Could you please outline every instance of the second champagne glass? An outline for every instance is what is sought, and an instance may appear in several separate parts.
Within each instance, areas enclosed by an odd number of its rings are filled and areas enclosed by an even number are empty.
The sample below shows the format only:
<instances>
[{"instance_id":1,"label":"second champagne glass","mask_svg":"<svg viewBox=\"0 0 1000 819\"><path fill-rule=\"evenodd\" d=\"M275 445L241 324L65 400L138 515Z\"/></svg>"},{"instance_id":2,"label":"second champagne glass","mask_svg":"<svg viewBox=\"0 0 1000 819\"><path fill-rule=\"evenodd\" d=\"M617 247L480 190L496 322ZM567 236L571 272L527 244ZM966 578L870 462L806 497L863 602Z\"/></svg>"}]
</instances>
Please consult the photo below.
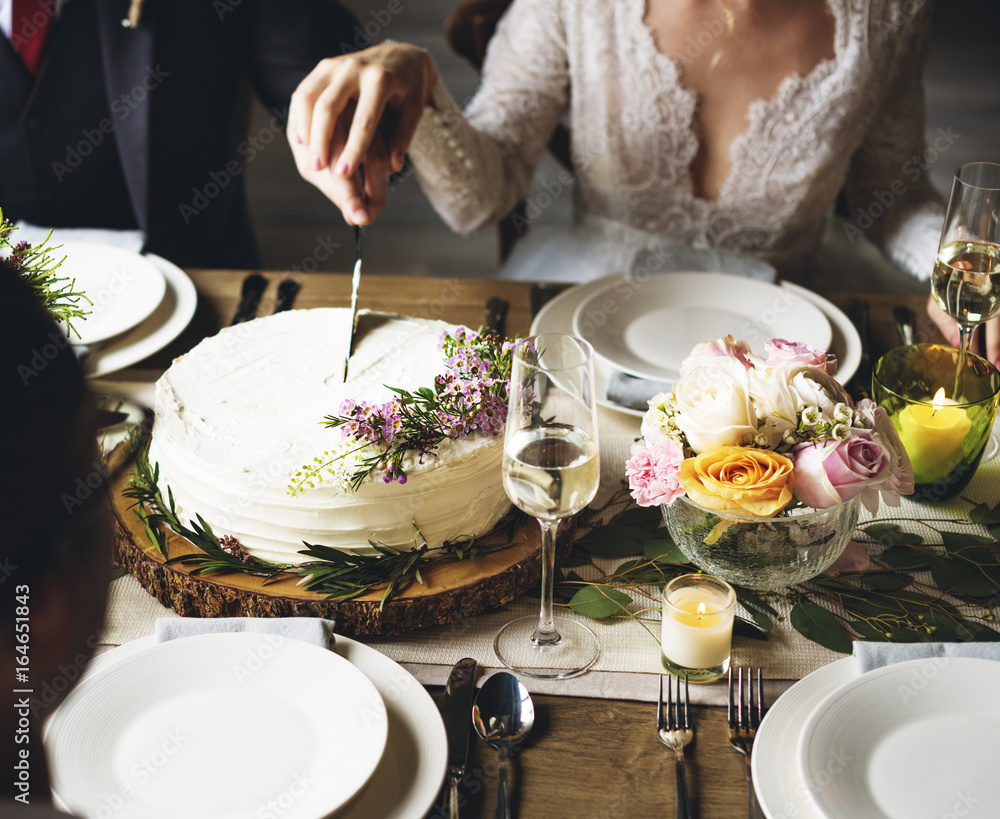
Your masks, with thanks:
<instances>
[{"instance_id":1,"label":"second champagne glass","mask_svg":"<svg viewBox=\"0 0 1000 819\"><path fill-rule=\"evenodd\" d=\"M973 162L961 166L955 173L932 279L932 295L938 305L958 323L961 350L969 352L976 327L1000 314L1000 164L988 162ZM981 460L989 460L997 454L1000 443L993 432ZM957 378L951 398L959 399L966 390Z\"/></svg>"},{"instance_id":2,"label":"second champagne glass","mask_svg":"<svg viewBox=\"0 0 1000 819\"><path fill-rule=\"evenodd\" d=\"M956 171L932 278L932 294L938 305L958 323L961 349L968 351L976 327L1000 313L1000 163L974 162L962 166Z\"/></svg>"},{"instance_id":3,"label":"second champagne glass","mask_svg":"<svg viewBox=\"0 0 1000 819\"><path fill-rule=\"evenodd\" d=\"M552 606L557 531L560 521L579 512L591 502L600 486L593 352L589 342L566 334L544 334L519 341L513 351L508 417L504 445L503 478L505 490L515 505L537 519L541 528L542 583L540 617L524 617L504 625L495 640L495 651L503 664L523 675L546 678L568 678L584 672L595 662L599 652L596 636L589 628L569 618L553 617Z\"/></svg>"}]
</instances>

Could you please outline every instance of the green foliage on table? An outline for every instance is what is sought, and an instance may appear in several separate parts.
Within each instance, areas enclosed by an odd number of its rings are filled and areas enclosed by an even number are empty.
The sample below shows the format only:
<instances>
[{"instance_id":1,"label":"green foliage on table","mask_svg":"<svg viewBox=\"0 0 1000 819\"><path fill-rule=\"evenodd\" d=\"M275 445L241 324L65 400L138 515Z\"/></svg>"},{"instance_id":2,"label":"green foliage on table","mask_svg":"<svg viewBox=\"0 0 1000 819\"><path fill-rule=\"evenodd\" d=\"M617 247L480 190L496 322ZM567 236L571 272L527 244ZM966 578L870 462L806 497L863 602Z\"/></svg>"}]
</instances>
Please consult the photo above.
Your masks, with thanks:
<instances>
[{"instance_id":1,"label":"green foliage on table","mask_svg":"<svg viewBox=\"0 0 1000 819\"><path fill-rule=\"evenodd\" d=\"M151 465L146 451L137 460L131 483L123 494L134 502L132 509L142 523L147 537L167 559L165 563L189 566L192 575L236 572L264 577L266 582L283 575L300 577L303 587L337 601L345 601L381 588L380 609L398 593L413 582L423 584L421 570L433 561L450 560L475 560L480 553L503 547L513 536L513 532L526 516L515 507L499 521L493 532L506 531L506 543L495 546L484 544L480 538L466 537L431 549L414 524L414 547L402 550L369 540L377 555L349 554L323 545L306 543L299 553L314 559L302 564L281 564L269 562L247 554L234 538L216 536L209 524L199 514L185 525L179 517L172 492L168 486L166 500L161 494L158 464ZM183 537L199 550L193 553L170 556L166 528Z\"/></svg>"},{"instance_id":2,"label":"green foliage on table","mask_svg":"<svg viewBox=\"0 0 1000 819\"><path fill-rule=\"evenodd\" d=\"M75 333L79 339L79 333L73 325L72 319L85 319L91 312L80 304L93 305L85 294L76 290L76 280L56 274L65 257L57 261L50 253L57 250L62 246L49 247L47 243L51 237L51 230L42 242L33 245L27 242L18 242L13 240L17 228L3 217L3 211L0 207L0 256L33 290L37 299L49 313L55 322L65 325L67 338Z\"/></svg>"},{"instance_id":3,"label":"green foliage on table","mask_svg":"<svg viewBox=\"0 0 1000 819\"><path fill-rule=\"evenodd\" d=\"M854 538L868 547L873 557L868 571L816 578L780 592L756 592L735 586L739 606L735 634L765 640L780 615L773 603L783 599L791 605L789 624L804 637L834 651L848 654L855 639L893 642L1000 641L1000 633L992 627L1000 595L1000 507L974 503L968 518L940 521L876 520L858 528ZM589 512L584 522L593 527L577 541L563 568L563 579L557 586L571 608L594 619L637 618L660 607L661 588L675 575L699 571L673 542L663 524L659 508L635 508L623 488L603 508ZM594 557L622 560L612 572L585 580L577 570L594 564ZM931 534L939 543L928 543L923 535L903 528L903 523ZM640 610L636 613L624 597L638 598ZM609 509L620 508L606 524L600 522Z\"/></svg>"}]
</instances>

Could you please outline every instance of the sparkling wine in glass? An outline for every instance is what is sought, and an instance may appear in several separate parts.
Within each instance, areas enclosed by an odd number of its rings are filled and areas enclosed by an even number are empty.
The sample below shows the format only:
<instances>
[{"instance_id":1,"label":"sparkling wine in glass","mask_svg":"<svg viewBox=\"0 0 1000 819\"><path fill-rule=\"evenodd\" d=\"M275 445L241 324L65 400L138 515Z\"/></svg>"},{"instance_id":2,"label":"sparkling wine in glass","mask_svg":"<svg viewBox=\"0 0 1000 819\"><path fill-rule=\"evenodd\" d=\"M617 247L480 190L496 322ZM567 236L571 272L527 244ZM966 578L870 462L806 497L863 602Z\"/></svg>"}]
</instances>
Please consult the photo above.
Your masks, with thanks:
<instances>
[{"instance_id":1,"label":"sparkling wine in glass","mask_svg":"<svg viewBox=\"0 0 1000 819\"><path fill-rule=\"evenodd\" d=\"M932 295L938 305L958 323L960 338L960 348L966 352L970 351L973 334L978 326L1000 314L1000 163L974 162L962 166L956 171L932 277ZM985 461L994 457L1000 449L1000 443L995 432L990 437L981 460ZM952 397L958 399L964 392L961 381L957 378Z\"/></svg>"},{"instance_id":2,"label":"sparkling wine in glass","mask_svg":"<svg viewBox=\"0 0 1000 819\"><path fill-rule=\"evenodd\" d=\"M1000 164L984 162L964 164L956 172L932 277L932 294L938 305L958 323L961 349L970 350L971 338L977 326L1000 314Z\"/></svg>"},{"instance_id":3,"label":"sparkling wine in glass","mask_svg":"<svg viewBox=\"0 0 1000 819\"><path fill-rule=\"evenodd\" d=\"M553 333L523 339L514 348L508 415L504 444L503 485L513 503L537 520L541 528L542 587L539 617L522 617L503 626L494 642L496 653L504 665L526 676L560 679L584 673L595 661L600 651L593 631L573 619L553 616L552 605L557 533L560 522L585 508L595 496L599 485L599 471L593 353L590 343L573 336Z\"/></svg>"}]
</instances>

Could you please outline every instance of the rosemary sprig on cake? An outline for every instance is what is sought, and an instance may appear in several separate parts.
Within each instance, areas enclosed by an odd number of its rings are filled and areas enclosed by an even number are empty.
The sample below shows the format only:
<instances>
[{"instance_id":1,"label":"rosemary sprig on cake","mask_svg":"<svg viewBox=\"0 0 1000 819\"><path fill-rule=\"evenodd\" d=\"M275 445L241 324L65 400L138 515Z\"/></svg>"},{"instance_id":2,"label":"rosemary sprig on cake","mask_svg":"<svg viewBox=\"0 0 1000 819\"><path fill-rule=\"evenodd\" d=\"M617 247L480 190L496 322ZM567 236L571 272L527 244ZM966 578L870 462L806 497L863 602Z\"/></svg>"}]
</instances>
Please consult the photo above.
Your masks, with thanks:
<instances>
[{"instance_id":1,"label":"rosemary sprig on cake","mask_svg":"<svg viewBox=\"0 0 1000 819\"><path fill-rule=\"evenodd\" d=\"M348 400L341 405L338 414L325 417L324 424L331 429L340 429L343 441L297 471L288 487L288 495L299 495L321 483L331 480L351 490L356 490L366 481L380 477L385 482L406 483L406 465L414 459L419 463L436 453L439 445L447 439L461 439L476 433L492 438L502 434L506 416L513 340L503 340L491 334L462 327L442 335L441 349L446 358L444 373L436 377L433 388L422 387L412 391L388 386L397 395L389 402L379 405Z\"/></svg>"},{"instance_id":2,"label":"rosemary sprig on cake","mask_svg":"<svg viewBox=\"0 0 1000 819\"><path fill-rule=\"evenodd\" d=\"M58 276L56 272L66 257L57 260L49 254L62 246L49 247L47 243L51 237L51 230L42 242L33 245L27 241L13 242L12 235L17 229L10 221L5 219L0 207L0 255L8 266L33 289L37 298L56 322L65 325L67 338L75 333L79 339L79 333L71 322L75 319L84 319L91 313L80 304L93 305L83 292L77 291L74 279Z\"/></svg>"}]
</instances>

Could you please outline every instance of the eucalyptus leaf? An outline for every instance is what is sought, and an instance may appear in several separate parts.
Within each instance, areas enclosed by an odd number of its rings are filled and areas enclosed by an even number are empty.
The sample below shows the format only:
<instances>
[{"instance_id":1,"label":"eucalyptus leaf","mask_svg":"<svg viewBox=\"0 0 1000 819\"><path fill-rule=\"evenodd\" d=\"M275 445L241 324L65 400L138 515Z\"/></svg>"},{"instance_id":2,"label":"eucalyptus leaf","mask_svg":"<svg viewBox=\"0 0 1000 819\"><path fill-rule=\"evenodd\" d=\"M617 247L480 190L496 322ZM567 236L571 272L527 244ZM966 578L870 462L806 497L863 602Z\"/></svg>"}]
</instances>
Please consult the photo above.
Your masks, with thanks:
<instances>
[{"instance_id":1,"label":"eucalyptus leaf","mask_svg":"<svg viewBox=\"0 0 1000 819\"><path fill-rule=\"evenodd\" d=\"M587 565L592 565L593 561L591 555L584 550L579 548L574 544L569 554L560 562L560 566L565 569L572 568L576 568Z\"/></svg>"},{"instance_id":2,"label":"eucalyptus leaf","mask_svg":"<svg viewBox=\"0 0 1000 819\"><path fill-rule=\"evenodd\" d=\"M923 551L904 546L894 546L877 555L877 560L893 568L907 570L927 567L930 563L930 555Z\"/></svg>"},{"instance_id":3,"label":"eucalyptus leaf","mask_svg":"<svg viewBox=\"0 0 1000 819\"><path fill-rule=\"evenodd\" d=\"M600 527L577 539L575 545L593 555L601 557L620 558L642 554L642 544L652 537L651 533L634 526L618 525Z\"/></svg>"},{"instance_id":4,"label":"eucalyptus leaf","mask_svg":"<svg viewBox=\"0 0 1000 819\"><path fill-rule=\"evenodd\" d=\"M756 592L741 586L734 585L734 590L738 600L743 606L749 610L755 609L766 612L774 617L778 617L780 613Z\"/></svg>"},{"instance_id":5,"label":"eucalyptus leaf","mask_svg":"<svg viewBox=\"0 0 1000 819\"><path fill-rule=\"evenodd\" d=\"M741 617L736 616L734 620L733 631L734 636L741 637L764 641L767 641L767 633L759 628L756 624Z\"/></svg>"},{"instance_id":6,"label":"eucalyptus leaf","mask_svg":"<svg viewBox=\"0 0 1000 819\"><path fill-rule=\"evenodd\" d=\"M923 543L923 539L920 535L903 530L898 524L879 523L870 525L862 528L866 535L879 543L887 545L901 545L905 544L918 545Z\"/></svg>"},{"instance_id":7,"label":"eucalyptus leaf","mask_svg":"<svg viewBox=\"0 0 1000 819\"><path fill-rule=\"evenodd\" d=\"M655 531L665 523L660 507L649 507L627 506L624 510L613 516L610 523L614 524L635 526L642 529Z\"/></svg>"},{"instance_id":8,"label":"eucalyptus leaf","mask_svg":"<svg viewBox=\"0 0 1000 819\"><path fill-rule=\"evenodd\" d=\"M1000 525L1000 503L991 508L985 504L977 503L970 510L969 514L971 522L987 526L995 526Z\"/></svg>"},{"instance_id":9,"label":"eucalyptus leaf","mask_svg":"<svg viewBox=\"0 0 1000 819\"><path fill-rule=\"evenodd\" d=\"M942 544L950 554L968 547L977 546L983 546L996 543L996 538L963 532L943 531L941 533Z\"/></svg>"},{"instance_id":10,"label":"eucalyptus leaf","mask_svg":"<svg viewBox=\"0 0 1000 819\"><path fill-rule=\"evenodd\" d=\"M839 623L836 617L828 610L818 605L803 602L799 602L791 609L790 618L792 626L801 634L807 638L833 651L849 655L852 651L852 642Z\"/></svg>"},{"instance_id":11,"label":"eucalyptus leaf","mask_svg":"<svg viewBox=\"0 0 1000 819\"><path fill-rule=\"evenodd\" d=\"M774 625L773 620L766 613L759 611L751 611L751 616L754 622L765 632L772 632Z\"/></svg>"},{"instance_id":12,"label":"eucalyptus leaf","mask_svg":"<svg viewBox=\"0 0 1000 819\"><path fill-rule=\"evenodd\" d=\"M974 597L989 597L997 591L995 585L976 568L953 559L936 556L932 559L930 569L935 583L942 591Z\"/></svg>"},{"instance_id":13,"label":"eucalyptus leaf","mask_svg":"<svg viewBox=\"0 0 1000 819\"><path fill-rule=\"evenodd\" d=\"M661 534L643 543L643 554L648 558L662 564L681 564L689 562L688 557L665 531Z\"/></svg>"},{"instance_id":14,"label":"eucalyptus leaf","mask_svg":"<svg viewBox=\"0 0 1000 819\"><path fill-rule=\"evenodd\" d=\"M632 600L630 596L607 585L589 585L580 589L569 602L569 607L581 615L594 619L605 619L615 614L626 610Z\"/></svg>"},{"instance_id":15,"label":"eucalyptus leaf","mask_svg":"<svg viewBox=\"0 0 1000 819\"><path fill-rule=\"evenodd\" d=\"M898 591L909 585L912 581L912 576L903 573L891 572L866 572L860 576L860 582L867 587L877 591L888 592Z\"/></svg>"}]
</instances>

